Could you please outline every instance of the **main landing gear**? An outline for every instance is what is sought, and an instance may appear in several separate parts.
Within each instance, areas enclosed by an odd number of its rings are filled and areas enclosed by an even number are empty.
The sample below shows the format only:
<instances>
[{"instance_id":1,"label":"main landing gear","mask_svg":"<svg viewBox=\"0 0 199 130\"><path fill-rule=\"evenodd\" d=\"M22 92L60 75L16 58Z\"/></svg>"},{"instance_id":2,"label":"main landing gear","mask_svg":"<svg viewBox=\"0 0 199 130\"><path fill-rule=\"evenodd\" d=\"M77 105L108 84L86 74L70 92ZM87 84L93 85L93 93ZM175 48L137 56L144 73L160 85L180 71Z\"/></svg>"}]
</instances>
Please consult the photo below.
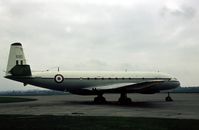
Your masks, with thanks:
<instances>
[{"instance_id":1,"label":"main landing gear","mask_svg":"<svg viewBox=\"0 0 199 130\"><path fill-rule=\"evenodd\" d=\"M98 96L94 98L94 103L98 104L102 104L107 102L106 101L105 97L103 97L103 94L98 94Z\"/></svg>"},{"instance_id":2,"label":"main landing gear","mask_svg":"<svg viewBox=\"0 0 199 130\"><path fill-rule=\"evenodd\" d=\"M170 93L168 91L168 95L165 99L166 102L172 102L174 100L170 97Z\"/></svg>"},{"instance_id":3,"label":"main landing gear","mask_svg":"<svg viewBox=\"0 0 199 130\"><path fill-rule=\"evenodd\" d=\"M121 95L118 101L120 104L130 104L132 102L131 98L129 98L127 97L127 93L123 92L122 94L121 92Z\"/></svg>"},{"instance_id":4,"label":"main landing gear","mask_svg":"<svg viewBox=\"0 0 199 130\"><path fill-rule=\"evenodd\" d=\"M127 97L127 93L126 92L122 92L120 98L119 97L118 102L121 104L125 104L123 105L128 104L132 103L132 102L131 98L129 98ZM97 95L98 96L94 98L94 103L97 104L102 104L107 103L106 98L105 100L105 96L104 98L102 93L101 93Z\"/></svg>"}]
</instances>

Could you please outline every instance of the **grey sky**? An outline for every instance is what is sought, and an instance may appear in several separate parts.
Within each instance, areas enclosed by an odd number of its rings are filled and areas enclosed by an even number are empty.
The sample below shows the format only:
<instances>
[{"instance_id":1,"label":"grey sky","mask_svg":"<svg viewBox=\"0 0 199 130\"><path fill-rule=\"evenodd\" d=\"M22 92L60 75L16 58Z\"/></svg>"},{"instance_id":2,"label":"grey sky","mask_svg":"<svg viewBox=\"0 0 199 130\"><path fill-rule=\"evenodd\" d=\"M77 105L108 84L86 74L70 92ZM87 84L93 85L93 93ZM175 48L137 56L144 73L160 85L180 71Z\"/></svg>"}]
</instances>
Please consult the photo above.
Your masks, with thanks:
<instances>
[{"instance_id":1,"label":"grey sky","mask_svg":"<svg viewBox=\"0 0 199 130\"><path fill-rule=\"evenodd\" d=\"M26 57L33 70L44 70L58 66L63 70L119 70L123 71L127 69L130 71L159 71L168 73L173 75L179 79L183 86L192 86L199 85L199 42L199 25L198 0L120 0L45 0L0 0L0 50L1 68L0 77L0 90L13 90L34 88L30 86L24 88L20 83L16 83L3 78L5 68L6 68L10 44L14 42L21 42L25 50Z\"/></svg>"}]
</instances>

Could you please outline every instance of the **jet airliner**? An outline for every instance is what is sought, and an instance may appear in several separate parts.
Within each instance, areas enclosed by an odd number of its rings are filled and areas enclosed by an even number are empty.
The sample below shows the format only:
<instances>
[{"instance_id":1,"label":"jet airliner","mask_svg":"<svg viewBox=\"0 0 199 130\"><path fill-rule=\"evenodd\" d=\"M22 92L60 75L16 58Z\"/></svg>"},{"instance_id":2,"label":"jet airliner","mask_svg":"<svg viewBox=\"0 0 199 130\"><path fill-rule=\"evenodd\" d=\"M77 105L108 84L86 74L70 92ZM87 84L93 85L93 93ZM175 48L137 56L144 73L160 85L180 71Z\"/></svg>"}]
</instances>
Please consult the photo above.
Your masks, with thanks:
<instances>
[{"instance_id":1,"label":"jet airliner","mask_svg":"<svg viewBox=\"0 0 199 130\"><path fill-rule=\"evenodd\" d=\"M26 59L24 53L23 48L21 43L15 43L11 44L9 56L5 78L20 82L21 82L25 85L32 85L53 90L60 91L69 92L73 94L84 95L98 95L94 99L94 103L102 103L107 102L103 94L108 93L116 93L120 94L119 100L118 100L120 104L130 103L131 99L127 97L127 93L134 93L149 94L158 93L162 91L176 89L174 88L180 87L180 83L177 79L170 75L164 73L158 72L134 72L126 71L128 72L106 71L47 71L35 72L31 71L30 65L26 63ZM173 101L168 92L168 96L164 99L167 101Z\"/></svg>"}]
</instances>

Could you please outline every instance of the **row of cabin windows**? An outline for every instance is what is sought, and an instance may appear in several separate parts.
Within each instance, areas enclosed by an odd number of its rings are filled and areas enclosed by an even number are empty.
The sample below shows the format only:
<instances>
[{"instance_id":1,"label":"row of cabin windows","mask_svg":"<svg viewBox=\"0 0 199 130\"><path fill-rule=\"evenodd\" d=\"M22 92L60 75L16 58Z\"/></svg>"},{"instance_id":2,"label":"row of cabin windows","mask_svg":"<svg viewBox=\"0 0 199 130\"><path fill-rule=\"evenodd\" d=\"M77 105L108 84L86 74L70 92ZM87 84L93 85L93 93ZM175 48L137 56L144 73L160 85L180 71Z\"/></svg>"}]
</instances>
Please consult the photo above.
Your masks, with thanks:
<instances>
[{"instance_id":1,"label":"row of cabin windows","mask_svg":"<svg viewBox=\"0 0 199 130\"><path fill-rule=\"evenodd\" d=\"M113 80L111 79L120 80L118 79L125 80L131 80L135 78L116 78L118 77L114 78L91 78L87 77L89 78L84 78L80 77L80 80L86 79L89 80L93 79L96 80L106 80L104 79L109 80ZM146 78L140 78L144 80Z\"/></svg>"},{"instance_id":2,"label":"row of cabin windows","mask_svg":"<svg viewBox=\"0 0 199 130\"><path fill-rule=\"evenodd\" d=\"M142 79L142 80L145 80L146 79L149 80L149 79L164 79L164 78L118 78L116 77L116 78L90 78L88 77L88 78L82 78L81 76L79 79L81 80L114 80L115 79L115 80L134 80L134 79ZM70 79L70 78L65 78L65 79ZM166 78L165 78L166 79Z\"/></svg>"},{"instance_id":3,"label":"row of cabin windows","mask_svg":"<svg viewBox=\"0 0 199 130\"><path fill-rule=\"evenodd\" d=\"M19 62L22 66L23 64L23 60L16 60L16 65L19 65Z\"/></svg>"}]
</instances>

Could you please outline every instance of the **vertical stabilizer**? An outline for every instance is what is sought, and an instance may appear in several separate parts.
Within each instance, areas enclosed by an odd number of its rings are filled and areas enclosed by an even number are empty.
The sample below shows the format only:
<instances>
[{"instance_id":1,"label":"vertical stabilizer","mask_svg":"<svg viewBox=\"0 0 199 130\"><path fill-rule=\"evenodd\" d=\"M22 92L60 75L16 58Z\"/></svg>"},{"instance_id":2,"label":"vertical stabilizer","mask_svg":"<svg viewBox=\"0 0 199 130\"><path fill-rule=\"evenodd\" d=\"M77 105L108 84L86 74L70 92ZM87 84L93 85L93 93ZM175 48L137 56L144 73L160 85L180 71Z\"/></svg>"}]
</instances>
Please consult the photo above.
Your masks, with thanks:
<instances>
[{"instance_id":1,"label":"vertical stabilizer","mask_svg":"<svg viewBox=\"0 0 199 130\"><path fill-rule=\"evenodd\" d=\"M14 43L12 44L11 44L9 56L8 62L7 66L6 75L10 75L12 70L15 66L21 66L26 65L26 61L22 46L22 44L20 43Z\"/></svg>"}]
</instances>

